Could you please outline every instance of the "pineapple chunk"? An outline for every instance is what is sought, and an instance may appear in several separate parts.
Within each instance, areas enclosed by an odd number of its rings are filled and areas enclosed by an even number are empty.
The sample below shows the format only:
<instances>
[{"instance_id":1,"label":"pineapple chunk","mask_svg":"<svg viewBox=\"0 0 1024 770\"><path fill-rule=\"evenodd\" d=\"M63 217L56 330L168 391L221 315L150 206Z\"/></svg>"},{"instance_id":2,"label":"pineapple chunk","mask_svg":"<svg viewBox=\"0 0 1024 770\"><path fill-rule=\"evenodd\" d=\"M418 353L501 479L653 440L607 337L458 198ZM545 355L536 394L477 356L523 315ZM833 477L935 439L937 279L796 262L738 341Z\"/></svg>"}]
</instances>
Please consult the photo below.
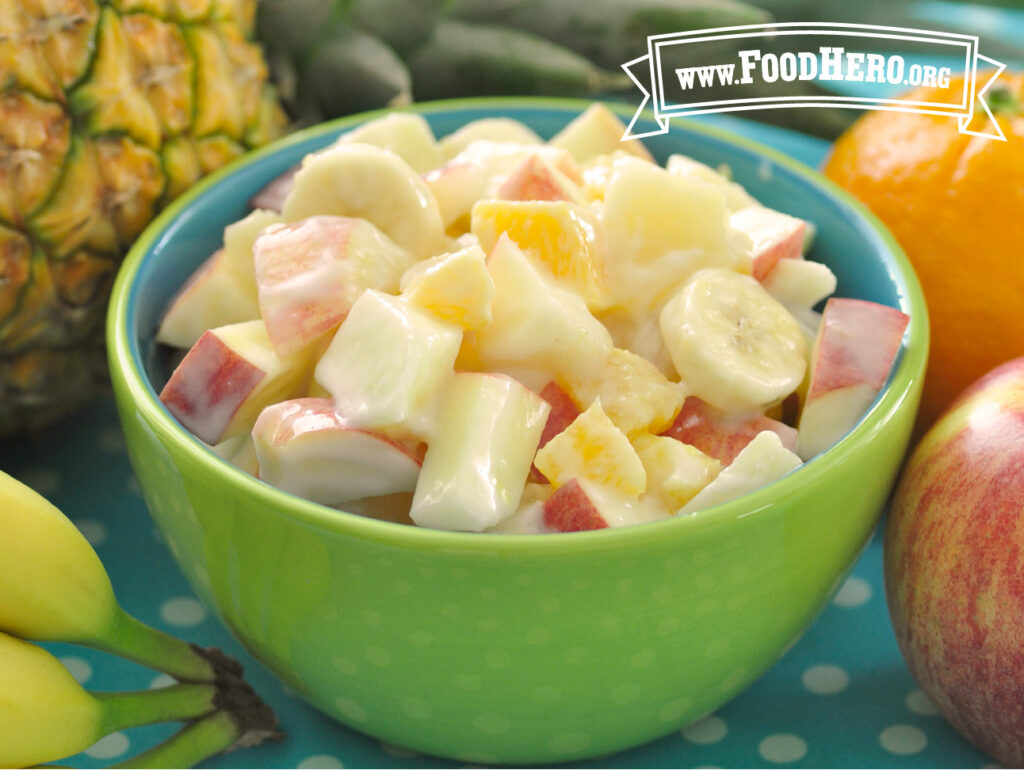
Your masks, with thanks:
<instances>
[{"instance_id":1,"label":"pineapple chunk","mask_svg":"<svg viewBox=\"0 0 1024 770\"><path fill-rule=\"evenodd\" d=\"M715 266L736 269L739 256L731 237L724 193L717 187L700 179L674 175L653 164L630 159L616 163L605 193L603 221L608 253L616 255L609 267L608 281L615 290L615 301L637 316L652 314L677 286L700 268Z\"/></svg>"},{"instance_id":2,"label":"pineapple chunk","mask_svg":"<svg viewBox=\"0 0 1024 770\"><path fill-rule=\"evenodd\" d=\"M438 397L450 381L462 337L459 327L438 320L398 298L369 288L357 299L314 370L315 380L331 394L340 413L358 427L391 430L398 434L427 440L432 435Z\"/></svg>"},{"instance_id":3,"label":"pineapple chunk","mask_svg":"<svg viewBox=\"0 0 1024 770\"><path fill-rule=\"evenodd\" d=\"M492 305L492 321L468 339L464 358L478 363L481 367L512 374L538 390L553 379L563 379L572 372L591 366L593 361L604 361L612 349L611 337L603 325L592 316L578 295L558 285L550 275L535 266L509 238L502 235L489 256L486 265L496 287Z\"/></svg>"},{"instance_id":4,"label":"pineapple chunk","mask_svg":"<svg viewBox=\"0 0 1024 770\"><path fill-rule=\"evenodd\" d=\"M472 244L455 252L443 254L415 264L404 273L401 280L401 293L413 304L431 313L440 319L466 329L478 329L490 322L492 317L491 305L495 290L494 283L486 268L484 251L477 245Z\"/></svg>"},{"instance_id":5,"label":"pineapple chunk","mask_svg":"<svg viewBox=\"0 0 1024 770\"><path fill-rule=\"evenodd\" d=\"M573 479L587 480L629 496L637 496L645 490L647 481L646 472L640 458L627 437L610 419L598 399L563 431L551 439L535 456L534 465L556 488Z\"/></svg>"},{"instance_id":6,"label":"pineapple chunk","mask_svg":"<svg viewBox=\"0 0 1024 770\"><path fill-rule=\"evenodd\" d=\"M668 159L666 166L667 171L678 176L696 178L714 185L723 191L727 204L731 212L739 211L748 207L761 205L743 187L718 170L687 156L680 154L673 154Z\"/></svg>"},{"instance_id":7,"label":"pineapple chunk","mask_svg":"<svg viewBox=\"0 0 1024 770\"><path fill-rule=\"evenodd\" d=\"M592 157L620 150L649 161L654 159L640 140L622 140L626 130L625 124L604 104L596 102L568 124L549 141L550 145L568 150L578 162L584 162Z\"/></svg>"},{"instance_id":8,"label":"pineapple chunk","mask_svg":"<svg viewBox=\"0 0 1024 770\"><path fill-rule=\"evenodd\" d=\"M471 212L471 232L478 237L485 251L489 251L502 234L507 234L511 240L549 269L553 275L562 280L582 297L590 310L601 310L610 304L610 294L605 275L605 253L600 224L592 211L584 207L563 201L513 201L483 200L474 205Z\"/></svg>"},{"instance_id":9,"label":"pineapple chunk","mask_svg":"<svg viewBox=\"0 0 1024 770\"><path fill-rule=\"evenodd\" d=\"M428 447L416 487L410 514L417 525L447 530L480 531L494 526L515 512L520 503L535 450L551 407L540 396L510 377L495 374L462 372L453 375L441 405L437 434Z\"/></svg>"},{"instance_id":10,"label":"pineapple chunk","mask_svg":"<svg viewBox=\"0 0 1024 770\"><path fill-rule=\"evenodd\" d=\"M570 395L580 404L590 404L599 398L605 411L615 425L628 435L644 430L657 433L668 427L681 407L686 394L684 385L670 381L656 366L643 357L624 349L614 348L600 366L576 371L564 378Z\"/></svg>"},{"instance_id":11,"label":"pineapple chunk","mask_svg":"<svg viewBox=\"0 0 1024 770\"><path fill-rule=\"evenodd\" d=\"M647 476L647 492L671 513L677 511L715 478L721 470L721 462L690 445L667 436L660 436L644 433L633 438L632 443L644 466Z\"/></svg>"},{"instance_id":12,"label":"pineapple chunk","mask_svg":"<svg viewBox=\"0 0 1024 770\"><path fill-rule=\"evenodd\" d=\"M540 145L544 142L534 131L521 122L508 118L484 118L468 123L439 140L439 148L443 160L447 162L459 154L475 141L490 141L510 144L531 145Z\"/></svg>"}]
</instances>

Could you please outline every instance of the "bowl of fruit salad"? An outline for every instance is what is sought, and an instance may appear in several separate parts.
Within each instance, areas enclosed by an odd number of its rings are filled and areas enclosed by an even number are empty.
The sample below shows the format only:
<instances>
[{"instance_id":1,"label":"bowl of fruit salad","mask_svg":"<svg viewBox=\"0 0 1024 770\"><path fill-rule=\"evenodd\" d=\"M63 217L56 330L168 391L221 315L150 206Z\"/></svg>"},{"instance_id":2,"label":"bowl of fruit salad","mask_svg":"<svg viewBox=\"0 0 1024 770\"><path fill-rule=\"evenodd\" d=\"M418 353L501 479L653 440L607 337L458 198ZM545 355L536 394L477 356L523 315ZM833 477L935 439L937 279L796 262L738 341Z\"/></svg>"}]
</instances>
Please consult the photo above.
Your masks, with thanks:
<instances>
[{"instance_id":1,"label":"bowl of fruit salad","mask_svg":"<svg viewBox=\"0 0 1024 770\"><path fill-rule=\"evenodd\" d=\"M678 729L715 709L757 679L807 628L847 574L877 523L905 451L918 402L929 333L919 283L895 242L863 208L816 173L764 147L707 127L681 123L662 136L621 142L624 115L602 104L512 99L439 103L343 119L297 133L203 181L157 219L134 247L114 287L107 329L112 378L129 452L145 500L175 559L198 594L251 652L308 701L347 725L399 746L469 762L556 763L618 751Z\"/></svg>"}]
</instances>

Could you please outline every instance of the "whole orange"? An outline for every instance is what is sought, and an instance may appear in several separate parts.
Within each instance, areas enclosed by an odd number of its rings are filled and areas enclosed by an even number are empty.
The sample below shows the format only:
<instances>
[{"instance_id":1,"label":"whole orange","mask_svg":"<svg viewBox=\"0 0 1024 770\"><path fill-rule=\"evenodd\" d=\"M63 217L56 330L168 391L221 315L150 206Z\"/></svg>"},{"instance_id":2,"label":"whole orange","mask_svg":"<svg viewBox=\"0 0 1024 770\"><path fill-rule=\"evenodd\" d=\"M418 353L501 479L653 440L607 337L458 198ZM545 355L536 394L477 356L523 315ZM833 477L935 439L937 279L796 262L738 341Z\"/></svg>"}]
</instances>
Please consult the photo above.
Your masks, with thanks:
<instances>
[{"instance_id":1,"label":"whole orange","mask_svg":"<svg viewBox=\"0 0 1024 770\"><path fill-rule=\"evenodd\" d=\"M869 112L837 139L824 166L824 173L859 198L885 223L903 247L919 276L929 309L931 348L917 427L919 435L966 386L1002 362L1024 354L1024 110L1024 73L1003 74L986 95L1007 142L959 133L956 118L885 111ZM921 87L904 98L949 102L949 92ZM979 104L970 128L978 130L990 123ZM949 86L955 92L963 82L954 80Z\"/></svg>"}]
</instances>

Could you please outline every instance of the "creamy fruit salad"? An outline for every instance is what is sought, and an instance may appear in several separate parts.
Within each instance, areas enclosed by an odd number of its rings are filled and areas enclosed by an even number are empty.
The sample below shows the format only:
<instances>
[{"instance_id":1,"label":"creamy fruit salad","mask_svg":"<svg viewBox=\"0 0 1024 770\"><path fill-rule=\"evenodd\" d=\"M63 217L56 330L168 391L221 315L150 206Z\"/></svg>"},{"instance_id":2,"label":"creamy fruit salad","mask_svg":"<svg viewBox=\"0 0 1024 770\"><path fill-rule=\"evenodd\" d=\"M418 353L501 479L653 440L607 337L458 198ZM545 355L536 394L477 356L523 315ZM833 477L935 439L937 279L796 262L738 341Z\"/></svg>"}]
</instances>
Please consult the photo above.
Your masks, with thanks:
<instances>
[{"instance_id":1,"label":"creamy fruit salad","mask_svg":"<svg viewBox=\"0 0 1024 770\"><path fill-rule=\"evenodd\" d=\"M810 223L763 205L721 171L678 154L660 167L640 142L620 140L625 127L611 111L596 103L547 142L513 119L481 119L438 141L422 116L396 112L346 133L253 198L259 207L224 231L223 243L176 296L161 321L157 341L186 352L161 392L161 400L184 427L236 466L287 492L353 513L444 530L508 533L565 532L613 527L684 515L739 497L781 477L829 447L856 423L885 383L909 318L897 309L865 301L832 297L837 281L827 266L804 258Z\"/></svg>"}]
</instances>

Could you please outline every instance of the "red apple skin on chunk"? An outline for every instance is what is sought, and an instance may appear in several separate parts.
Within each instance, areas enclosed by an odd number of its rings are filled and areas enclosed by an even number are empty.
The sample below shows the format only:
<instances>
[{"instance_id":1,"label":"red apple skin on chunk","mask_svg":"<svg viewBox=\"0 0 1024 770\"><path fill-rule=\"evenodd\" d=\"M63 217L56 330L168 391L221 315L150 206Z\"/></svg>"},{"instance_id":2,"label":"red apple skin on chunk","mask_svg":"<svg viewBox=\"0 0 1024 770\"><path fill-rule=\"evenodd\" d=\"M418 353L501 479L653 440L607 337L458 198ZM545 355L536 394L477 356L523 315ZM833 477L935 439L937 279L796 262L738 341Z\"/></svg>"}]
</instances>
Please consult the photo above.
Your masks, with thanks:
<instances>
[{"instance_id":1,"label":"red apple skin on chunk","mask_svg":"<svg viewBox=\"0 0 1024 770\"><path fill-rule=\"evenodd\" d=\"M771 209L757 206L750 206L734 212L730 215L729 221L732 228L743 232L751 239L751 271L754 278L761 282L780 260L787 258L802 259L807 224L802 220Z\"/></svg>"},{"instance_id":2,"label":"red apple skin on chunk","mask_svg":"<svg viewBox=\"0 0 1024 770\"><path fill-rule=\"evenodd\" d=\"M252 432L262 480L280 489L326 505L335 505L368 497L413 491L423 459L422 450L404 445L381 433L353 426L335 407L331 399L306 397L288 400L266 407L257 419Z\"/></svg>"},{"instance_id":3,"label":"red apple skin on chunk","mask_svg":"<svg viewBox=\"0 0 1024 770\"><path fill-rule=\"evenodd\" d=\"M729 414L713 407L692 394L686 398L671 427L662 433L697 448L706 454L719 460L726 467L752 439L763 430L770 430L778 434L784 446L791 451L796 450L797 430L790 426L761 414L754 414L749 416Z\"/></svg>"},{"instance_id":4,"label":"red apple skin on chunk","mask_svg":"<svg viewBox=\"0 0 1024 770\"><path fill-rule=\"evenodd\" d=\"M540 396L552 406L550 411L537 448L542 448L556 435L561 432L579 416L580 410L565 390L558 383L551 381L541 391ZM548 483L547 479L535 466L531 466L529 481L537 483Z\"/></svg>"},{"instance_id":5,"label":"red apple skin on chunk","mask_svg":"<svg viewBox=\"0 0 1024 770\"><path fill-rule=\"evenodd\" d=\"M537 155L530 155L517 167L509 175L497 190L497 198L515 201L539 200L544 201L564 201L579 202L579 196L573 194L571 181Z\"/></svg>"},{"instance_id":6,"label":"red apple skin on chunk","mask_svg":"<svg viewBox=\"0 0 1024 770\"><path fill-rule=\"evenodd\" d=\"M254 259L261 313L275 348L285 354L295 352L339 325L351 307L351 299L347 296L345 274L336 267L346 259L348 239L355 221L349 218L332 216L315 216L292 223L272 226L263 232L254 243Z\"/></svg>"},{"instance_id":7,"label":"red apple skin on chunk","mask_svg":"<svg viewBox=\"0 0 1024 770\"><path fill-rule=\"evenodd\" d=\"M899 647L915 679L943 715L965 737L1005 767L1024 767L1024 490L1024 357L1001 365L966 389L915 446L902 472L887 517L883 543L885 588L889 609Z\"/></svg>"},{"instance_id":8,"label":"red apple skin on chunk","mask_svg":"<svg viewBox=\"0 0 1024 770\"><path fill-rule=\"evenodd\" d=\"M575 532L608 528L609 524L576 479L572 479L557 489L543 504L543 523L550 529L560 532Z\"/></svg>"},{"instance_id":9,"label":"red apple skin on chunk","mask_svg":"<svg viewBox=\"0 0 1024 770\"><path fill-rule=\"evenodd\" d=\"M808 401L830 391L859 384L865 384L878 391L884 386L910 317L897 309L870 301L847 298L830 298L826 303L815 353L817 364L813 372L808 395Z\"/></svg>"},{"instance_id":10,"label":"red apple skin on chunk","mask_svg":"<svg viewBox=\"0 0 1024 770\"><path fill-rule=\"evenodd\" d=\"M898 309L870 301L846 298L830 298L826 303L811 358L810 379L798 426L797 452L805 461L828 449L859 421L885 383L900 346L909 317Z\"/></svg>"},{"instance_id":11,"label":"red apple skin on chunk","mask_svg":"<svg viewBox=\"0 0 1024 770\"><path fill-rule=\"evenodd\" d=\"M205 443L214 444L219 442L239 410L266 375L265 371L239 355L212 331L206 331L188 352L160 393L160 399L180 423Z\"/></svg>"}]
</instances>

